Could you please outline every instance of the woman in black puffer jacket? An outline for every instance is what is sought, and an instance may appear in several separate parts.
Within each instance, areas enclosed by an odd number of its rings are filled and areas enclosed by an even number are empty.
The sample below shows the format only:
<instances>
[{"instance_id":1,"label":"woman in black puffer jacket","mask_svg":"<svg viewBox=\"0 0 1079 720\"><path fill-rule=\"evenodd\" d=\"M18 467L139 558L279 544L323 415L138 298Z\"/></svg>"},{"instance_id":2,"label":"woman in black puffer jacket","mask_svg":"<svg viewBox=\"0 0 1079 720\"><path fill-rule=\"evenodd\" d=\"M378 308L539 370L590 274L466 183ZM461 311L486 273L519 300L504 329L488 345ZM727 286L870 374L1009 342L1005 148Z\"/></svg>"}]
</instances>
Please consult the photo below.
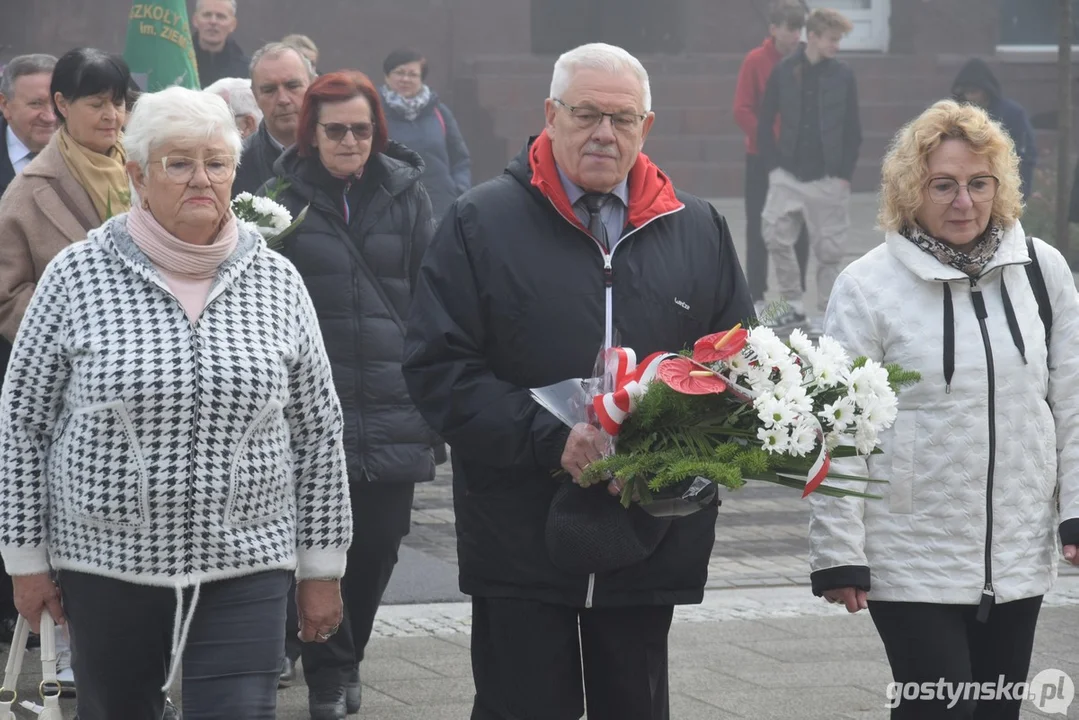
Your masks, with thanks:
<instances>
[{"instance_id":1,"label":"woman in black puffer jacket","mask_svg":"<svg viewBox=\"0 0 1079 720\"><path fill-rule=\"evenodd\" d=\"M296 144L275 163L276 176L264 190L286 183L276 198L296 216L309 205L305 220L284 242L282 250L300 272L315 305L345 419L344 440L349 473L354 532L343 585L345 619L338 633L327 643L306 644L302 649L312 720L333 720L358 711L360 703L359 667L381 597L392 572L402 538L408 533L414 484L434 478L433 435L412 404L401 374L402 346L414 280L433 231L431 203L420 180L424 164L416 153L388 140L379 94L368 78L355 70L323 74L305 93Z\"/></svg>"}]
</instances>

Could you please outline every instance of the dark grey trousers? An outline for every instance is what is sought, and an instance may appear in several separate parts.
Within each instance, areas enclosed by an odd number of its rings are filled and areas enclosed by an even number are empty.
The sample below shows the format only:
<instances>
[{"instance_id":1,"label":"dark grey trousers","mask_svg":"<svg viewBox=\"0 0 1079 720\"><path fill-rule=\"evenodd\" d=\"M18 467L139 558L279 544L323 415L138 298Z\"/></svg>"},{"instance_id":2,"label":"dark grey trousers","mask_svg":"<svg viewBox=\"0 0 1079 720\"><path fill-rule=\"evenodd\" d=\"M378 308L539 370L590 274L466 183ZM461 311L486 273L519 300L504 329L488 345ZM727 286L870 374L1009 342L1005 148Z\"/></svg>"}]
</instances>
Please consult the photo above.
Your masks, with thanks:
<instances>
[{"instance_id":1,"label":"dark grey trousers","mask_svg":"<svg viewBox=\"0 0 1079 720\"><path fill-rule=\"evenodd\" d=\"M165 696L161 689L169 669L176 596L171 588L145 586L80 572L62 571L59 576L65 610L72 634L73 667L77 682L77 703L79 720L160 720L164 709ZM291 572L271 571L253 575L203 584L182 658L182 703L184 720L274 720L276 713L277 683L282 660L286 603L293 601L289 594ZM190 608L191 589L184 592L184 614Z\"/></svg>"}]
</instances>

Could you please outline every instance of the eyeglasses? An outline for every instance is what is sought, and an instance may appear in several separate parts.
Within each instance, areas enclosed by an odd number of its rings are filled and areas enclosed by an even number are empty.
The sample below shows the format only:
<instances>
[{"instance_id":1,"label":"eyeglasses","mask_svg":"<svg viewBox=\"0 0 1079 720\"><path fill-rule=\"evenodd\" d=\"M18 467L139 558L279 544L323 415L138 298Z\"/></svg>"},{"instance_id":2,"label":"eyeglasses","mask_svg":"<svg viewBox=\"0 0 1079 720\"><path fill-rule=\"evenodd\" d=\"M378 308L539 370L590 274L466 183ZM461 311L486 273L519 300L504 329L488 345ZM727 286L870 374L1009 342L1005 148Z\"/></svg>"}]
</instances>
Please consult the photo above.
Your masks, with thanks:
<instances>
[{"instance_id":1,"label":"eyeglasses","mask_svg":"<svg viewBox=\"0 0 1079 720\"><path fill-rule=\"evenodd\" d=\"M214 184L220 184L230 181L235 171L236 165L235 158L228 156L216 156L201 160L184 156L175 155L163 157L161 163L167 177L177 184L187 184L194 178L197 168L201 165L204 169L209 180Z\"/></svg>"},{"instance_id":2,"label":"eyeglasses","mask_svg":"<svg viewBox=\"0 0 1079 720\"><path fill-rule=\"evenodd\" d=\"M987 175L973 178L966 184L961 184L952 178L937 178L930 180L927 186L929 198L933 203L946 205L954 202L958 196L961 189L966 188L972 203L983 203L992 201L996 196L999 186L999 180L995 176Z\"/></svg>"},{"instance_id":3,"label":"eyeglasses","mask_svg":"<svg viewBox=\"0 0 1079 720\"><path fill-rule=\"evenodd\" d=\"M613 113L603 112L595 108L569 105L558 98L552 98L553 101L567 110L577 127L583 130L592 128L600 124L604 117L609 117L613 128L620 131L626 132L634 130L640 126L646 118L646 115L626 112L619 112Z\"/></svg>"},{"instance_id":4,"label":"eyeglasses","mask_svg":"<svg viewBox=\"0 0 1079 720\"><path fill-rule=\"evenodd\" d=\"M330 141L339 143L343 141L347 133L351 132L354 138L358 141L366 140L372 137L374 129L374 124L367 122L362 123L349 124L339 123L316 123L323 128L325 134Z\"/></svg>"},{"instance_id":5,"label":"eyeglasses","mask_svg":"<svg viewBox=\"0 0 1079 720\"><path fill-rule=\"evenodd\" d=\"M403 79L418 79L422 77L421 73L413 71L403 71L395 70L390 73L391 77L392 76Z\"/></svg>"}]
</instances>

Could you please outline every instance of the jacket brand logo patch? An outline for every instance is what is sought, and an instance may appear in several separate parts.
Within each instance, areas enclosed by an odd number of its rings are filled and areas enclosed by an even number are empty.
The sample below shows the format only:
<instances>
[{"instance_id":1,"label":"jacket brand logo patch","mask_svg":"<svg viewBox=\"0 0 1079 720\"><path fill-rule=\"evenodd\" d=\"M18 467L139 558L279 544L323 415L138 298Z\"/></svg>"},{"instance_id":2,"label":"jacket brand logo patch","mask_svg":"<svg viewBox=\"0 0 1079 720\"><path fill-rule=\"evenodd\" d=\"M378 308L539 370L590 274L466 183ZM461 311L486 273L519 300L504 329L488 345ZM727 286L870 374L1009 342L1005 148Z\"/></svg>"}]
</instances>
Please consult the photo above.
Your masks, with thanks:
<instances>
[{"instance_id":1,"label":"jacket brand logo patch","mask_svg":"<svg viewBox=\"0 0 1079 720\"><path fill-rule=\"evenodd\" d=\"M689 304L677 298L674 299L675 304L681 307L686 310L690 310L691 309Z\"/></svg>"}]
</instances>

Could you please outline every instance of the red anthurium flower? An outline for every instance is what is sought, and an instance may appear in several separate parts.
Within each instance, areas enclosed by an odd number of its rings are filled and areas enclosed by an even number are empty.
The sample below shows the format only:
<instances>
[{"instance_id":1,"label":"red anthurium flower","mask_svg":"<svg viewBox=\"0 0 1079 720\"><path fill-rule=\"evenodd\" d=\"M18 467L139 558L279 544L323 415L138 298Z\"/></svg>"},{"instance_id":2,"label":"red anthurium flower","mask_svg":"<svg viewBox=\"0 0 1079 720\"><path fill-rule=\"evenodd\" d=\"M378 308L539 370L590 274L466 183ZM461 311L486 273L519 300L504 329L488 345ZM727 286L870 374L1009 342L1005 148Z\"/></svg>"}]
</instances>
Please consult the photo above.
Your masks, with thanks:
<instances>
[{"instance_id":1,"label":"red anthurium flower","mask_svg":"<svg viewBox=\"0 0 1079 720\"><path fill-rule=\"evenodd\" d=\"M727 384L721 377L688 358L681 357L666 360L661 363L657 371L657 377L671 388L683 394L692 395L717 394L726 390Z\"/></svg>"},{"instance_id":2,"label":"red anthurium flower","mask_svg":"<svg viewBox=\"0 0 1079 720\"><path fill-rule=\"evenodd\" d=\"M739 324L725 333L715 333L701 338L694 345L693 360L702 363L711 363L728 359L742 351L746 344L749 332Z\"/></svg>"}]
</instances>

